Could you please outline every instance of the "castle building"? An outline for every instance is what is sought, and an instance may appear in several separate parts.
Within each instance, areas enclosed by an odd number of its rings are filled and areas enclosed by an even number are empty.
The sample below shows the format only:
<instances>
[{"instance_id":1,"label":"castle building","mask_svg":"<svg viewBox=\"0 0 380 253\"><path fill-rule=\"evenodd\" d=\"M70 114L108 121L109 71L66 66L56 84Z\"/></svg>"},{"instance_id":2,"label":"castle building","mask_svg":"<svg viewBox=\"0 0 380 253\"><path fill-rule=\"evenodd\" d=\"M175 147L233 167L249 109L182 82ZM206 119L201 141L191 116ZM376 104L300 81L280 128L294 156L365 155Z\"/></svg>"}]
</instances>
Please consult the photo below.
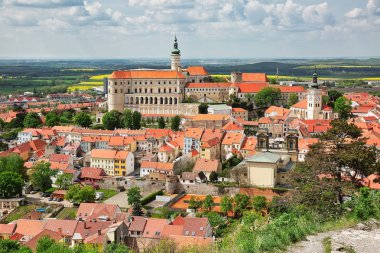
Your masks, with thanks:
<instances>
[{"instance_id":1,"label":"castle building","mask_svg":"<svg viewBox=\"0 0 380 253\"><path fill-rule=\"evenodd\" d=\"M190 81L195 80L199 81L209 76L203 67L189 67L189 71L181 68L181 57L177 39L175 37L173 49L171 53L171 69L145 69L123 70L114 71L108 79L108 107L109 111L116 110L121 112L127 108L134 111L138 111L143 114L159 115L174 115L178 114L187 115L194 115L198 113L198 105L189 103L183 104L185 84Z\"/></svg>"}]
</instances>

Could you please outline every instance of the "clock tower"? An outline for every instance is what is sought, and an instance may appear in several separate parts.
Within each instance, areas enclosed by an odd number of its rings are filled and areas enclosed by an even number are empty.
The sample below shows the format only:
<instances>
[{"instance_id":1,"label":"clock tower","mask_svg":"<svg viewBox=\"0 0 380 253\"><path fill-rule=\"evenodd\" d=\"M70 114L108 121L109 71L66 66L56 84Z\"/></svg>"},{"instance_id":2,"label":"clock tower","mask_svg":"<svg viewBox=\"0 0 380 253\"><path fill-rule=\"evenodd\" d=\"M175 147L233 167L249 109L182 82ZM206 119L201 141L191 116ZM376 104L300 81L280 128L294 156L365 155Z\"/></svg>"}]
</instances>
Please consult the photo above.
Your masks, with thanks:
<instances>
[{"instance_id":1,"label":"clock tower","mask_svg":"<svg viewBox=\"0 0 380 253\"><path fill-rule=\"evenodd\" d=\"M318 86L316 68L313 75L313 82L310 88L307 93L307 115L306 119L310 120L314 120L319 118L319 115L322 109L322 93Z\"/></svg>"}]
</instances>

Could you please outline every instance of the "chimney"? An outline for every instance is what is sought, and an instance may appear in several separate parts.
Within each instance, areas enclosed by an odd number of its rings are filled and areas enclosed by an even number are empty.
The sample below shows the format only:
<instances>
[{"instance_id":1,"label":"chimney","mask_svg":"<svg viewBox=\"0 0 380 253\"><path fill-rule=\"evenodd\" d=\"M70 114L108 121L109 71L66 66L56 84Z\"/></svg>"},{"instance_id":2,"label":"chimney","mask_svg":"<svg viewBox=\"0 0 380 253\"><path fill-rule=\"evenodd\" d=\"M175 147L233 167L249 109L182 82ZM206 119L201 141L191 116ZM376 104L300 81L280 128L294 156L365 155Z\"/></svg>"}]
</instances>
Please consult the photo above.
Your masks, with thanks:
<instances>
[{"instance_id":1,"label":"chimney","mask_svg":"<svg viewBox=\"0 0 380 253\"><path fill-rule=\"evenodd\" d=\"M62 228L60 226L58 229L58 232L61 236L62 234Z\"/></svg>"},{"instance_id":2,"label":"chimney","mask_svg":"<svg viewBox=\"0 0 380 253\"><path fill-rule=\"evenodd\" d=\"M97 232L98 232L98 236L102 235L101 234L101 229L98 229Z\"/></svg>"}]
</instances>

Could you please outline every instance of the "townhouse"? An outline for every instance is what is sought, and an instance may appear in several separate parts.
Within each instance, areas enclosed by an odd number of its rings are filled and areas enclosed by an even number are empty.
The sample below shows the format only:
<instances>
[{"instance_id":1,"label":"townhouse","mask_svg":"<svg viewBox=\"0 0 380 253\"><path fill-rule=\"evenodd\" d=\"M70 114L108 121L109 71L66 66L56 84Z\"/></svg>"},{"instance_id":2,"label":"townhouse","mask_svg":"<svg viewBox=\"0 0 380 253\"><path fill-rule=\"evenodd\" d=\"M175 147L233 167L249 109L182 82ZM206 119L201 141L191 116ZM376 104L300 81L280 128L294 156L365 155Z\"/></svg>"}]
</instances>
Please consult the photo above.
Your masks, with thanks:
<instances>
[{"instance_id":1,"label":"townhouse","mask_svg":"<svg viewBox=\"0 0 380 253\"><path fill-rule=\"evenodd\" d=\"M107 175L116 176L125 176L133 173L134 169L134 156L132 152L121 150L99 149L92 149L90 156L91 161L90 162L90 167L101 168L105 171Z\"/></svg>"},{"instance_id":2,"label":"townhouse","mask_svg":"<svg viewBox=\"0 0 380 253\"><path fill-rule=\"evenodd\" d=\"M183 149L184 154L186 154L192 151L193 149L199 152L200 150L201 140L203 132L204 132L204 128L188 128L185 130L184 139L184 151Z\"/></svg>"}]
</instances>

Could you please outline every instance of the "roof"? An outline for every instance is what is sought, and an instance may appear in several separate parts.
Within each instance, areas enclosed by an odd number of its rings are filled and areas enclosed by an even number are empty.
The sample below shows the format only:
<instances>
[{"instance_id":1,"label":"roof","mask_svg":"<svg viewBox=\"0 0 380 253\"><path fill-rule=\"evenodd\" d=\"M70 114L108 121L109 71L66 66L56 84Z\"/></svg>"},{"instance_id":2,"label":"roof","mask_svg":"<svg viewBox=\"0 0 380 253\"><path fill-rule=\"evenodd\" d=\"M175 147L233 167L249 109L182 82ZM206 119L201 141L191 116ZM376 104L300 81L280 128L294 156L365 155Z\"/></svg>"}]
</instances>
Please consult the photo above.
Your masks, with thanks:
<instances>
[{"instance_id":1,"label":"roof","mask_svg":"<svg viewBox=\"0 0 380 253\"><path fill-rule=\"evenodd\" d=\"M262 89L270 86L266 83L239 83L238 85L240 94L241 93L258 93Z\"/></svg>"},{"instance_id":2,"label":"roof","mask_svg":"<svg viewBox=\"0 0 380 253\"><path fill-rule=\"evenodd\" d=\"M220 166L221 165L219 160L208 160L201 158L196 160L193 170L195 172L207 172L218 171L218 169Z\"/></svg>"},{"instance_id":3,"label":"roof","mask_svg":"<svg viewBox=\"0 0 380 253\"><path fill-rule=\"evenodd\" d=\"M254 136L250 136L246 138L243 143L241 147L241 150L254 151L256 147L257 143L257 138Z\"/></svg>"},{"instance_id":4,"label":"roof","mask_svg":"<svg viewBox=\"0 0 380 253\"><path fill-rule=\"evenodd\" d=\"M57 232L61 231L62 235L67 236L73 236L73 235L78 224L78 221L76 220L62 220L52 219L48 219L46 223L45 228L46 229Z\"/></svg>"},{"instance_id":5,"label":"roof","mask_svg":"<svg viewBox=\"0 0 380 253\"><path fill-rule=\"evenodd\" d=\"M219 121L226 120L230 118L230 116L225 114L198 114L192 118L192 121Z\"/></svg>"},{"instance_id":6,"label":"roof","mask_svg":"<svg viewBox=\"0 0 380 253\"><path fill-rule=\"evenodd\" d=\"M225 89L229 88L230 84L231 83L225 82L226 83L209 82L206 82L202 83L187 83L185 87L188 88L214 88Z\"/></svg>"},{"instance_id":7,"label":"roof","mask_svg":"<svg viewBox=\"0 0 380 253\"><path fill-rule=\"evenodd\" d=\"M12 235L15 230L16 226L16 224L9 223L11 224L0 224L0 234L3 234Z\"/></svg>"},{"instance_id":8,"label":"roof","mask_svg":"<svg viewBox=\"0 0 380 253\"><path fill-rule=\"evenodd\" d=\"M265 73L242 73L242 81L245 82L261 82L266 83L264 82L269 82L269 81Z\"/></svg>"},{"instance_id":9,"label":"roof","mask_svg":"<svg viewBox=\"0 0 380 253\"><path fill-rule=\"evenodd\" d=\"M307 99L303 99L305 100L302 100L291 106L291 108L303 109L307 109Z\"/></svg>"},{"instance_id":10,"label":"roof","mask_svg":"<svg viewBox=\"0 0 380 253\"><path fill-rule=\"evenodd\" d=\"M13 222L17 224L17 226L15 232L16 233L17 233L28 236L34 236L41 232L43 229L45 224L43 221L39 220L20 219Z\"/></svg>"},{"instance_id":11,"label":"roof","mask_svg":"<svg viewBox=\"0 0 380 253\"><path fill-rule=\"evenodd\" d=\"M232 108L232 112L239 112L244 113L248 111L242 108Z\"/></svg>"},{"instance_id":12,"label":"roof","mask_svg":"<svg viewBox=\"0 0 380 253\"><path fill-rule=\"evenodd\" d=\"M139 216L134 216L130 218L132 219L129 225L129 230L132 231L138 231L143 232L146 224L148 220L143 217Z\"/></svg>"},{"instance_id":13,"label":"roof","mask_svg":"<svg viewBox=\"0 0 380 253\"><path fill-rule=\"evenodd\" d=\"M206 228L209 224L209 223L207 218L194 218L186 217L185 219L184 217L183 233L182 235L188 236L205 237L207 232Z\"/></svg>"},{"instance_id":14,"label":"roof","mask_svg":"<svg viewBox=\"0 0 380 253\"><path fill-rule=\"evenodd\" d=\"M27 242L24 245L29 248L33 250L36 250L38 242L42 237L46 237L46 236L52 239L56 242L60 241L62 239L62 235L58 232L52 231L48 229L45 229L43 230L32 238Z\"/></svg>"},{"instance_id":15,"label":"roof","mask_svg":"<svg viewBox=\"0 0 380 253\"><path fill-rule=\"evenodd\" d=\"M224 127L223 125L223 130L228 131L226 132L231 131L244 131L244 127L240 124L237 123L233 121L228 122Z\"/></svg>"},{"instance_id":16,"label":"roof","mask_svg":"<svg viewBox=\"0 0 380 253\"><path fill-rule=\"evenodd\" d=\"M146 168L155 169L160 171L164 170L165 171L172 171L174 167L174 163L168 163L158 162L142 161L140 168Z\"/></svg>"},{"instance_id":17,"label":"roof","mask_svg":"<svg viewBox=\"0 0 380 253\"><path fill-rule=\"evenodd\" d=\"M181 79L185 79L185 76L180 72L173 70L148 70L142 69L140 70L127 70L121 71L123 70L114 71L109 77L109 79L177 79L177 78Z\"/></svg>"},{"instance_id":18,"label":"roof","mask_svg":"<svg viewBox=\"0 0 380 253\"><path fill-rule=\"evenodd\" d=\"M228 132L225 136L222 142L223 146L224 145L241 144L243 142L245 135L243 133L239 132Z\"/></svg>"},{"instance_id":19,"label":"roof","mask_svg":"<svg viewBox=\"0 0 380 253\"><path fill-rule=\"evenodd\" d=\"M280 89L280 92L283 93L301 93L306 91L304 87L302 86L282 86L276 85L274 86L270 86L272 87Z\"/></svg>"},{"instance_id":20,"label":"roof","mask_svg":"<svg viewBox=\"0 0 380 253\"><path fill-rule=\"evenodd\" d=\"M263 153L258 153L254 155L251 157L247 158L247 161L262 163L275 163L281 159L284 155L277 154L269 152L261 152Z\"/></svg>"},{"instance_id":21,"label":"roof","mask_svg":"<svg viewBox=\"0 0 380 253\"><path fill-rule=\"evenodd\" d=\"M82 170L81 171L80 178L84 178L97 179L97 180L101 179L106 175L103 169L99 168L88 167L84 167L80 169Z\"/></svg>"},{"instance_id":22,"label":"roof","mask_svg":"<svg viewBox=\"0 0 380 253\"><path fill-rule=\"evenodd\" d=\"M187 138L197 139L201 139L204 129L202 128L188 128L185 130L185 134L184 137Z\"/></svg>"},{"instance_id":23,"label":"roof","mask_svg":"<svg viewBox=\"0 0 380 253\"><path fill-rule=\"evenodd\" d=\"M81 203L77 211L76 218L89 219L96 219L101 216L106 216L110 219L112 220L117 212L120 212L120 208L116 205L115 204L95 203Z\"/></svg>"},{"instance_id":24,"label":"roof","mask_svg":"<svg viewBox=\"0 0 380 253\"><path fill-rule=\"evenodd\" d=\"M208 75L208 73L206 69L202 66L188 66L187 69L186 69L189 74L189 75L194 76L200 76L198 75L204 76Z\"/></svg>"},{"instance_id":25,"label":"roof","mask_svg":"<svg viewBox=\"0 0 380 253\"><path fill-rule=\"evenodd\" d=\"M95 158L110 159L114 159L117 152L116 150L106 149L94 149L92 150L91 151L91 158Z\"/></svg>"},{"instance_id":26,"label":"roof","mask_svg":"<svg viewBox=\"0 0 380 253\"><path fill-rule=\"evenodd\" d=\"M298 148L300 151L303 150L309 150L310 145L317 143L320 140L317 138L307 138L303 139L298 139Z\"/></svg>"},{"instance_id":27,"label":"roof","mask_svg":"<svg viewBox=\"0 0 380 253\"><path fill-rule=\"evenodd\" d=\"M231 108L231 107L225 104L216 104L212 105L208 105L209 109L210 107L213 108L215 110L230 110Z\"/></svg>"},{"instance_id":28,"label":"roof","mask_svg":"<svg viewBox=\"0 0 380 253\"><path fill-rule=\"evenodd\" d=\"M147 238L161 238L164 227L164 226L168 224L168 222L166 219L150 218L149 218L146 223L142 237Z\"/></svg>"},{"instance_id":29,"label":"roof","mask_svg":"<svg viewBox=\"0 0 380 253\"><path fill-rule=\"evenodd\" d=\"M51 154L49 157L49 161L52 162L69 162L69 161L71 157L70 155L60 154Z\"/></svg>"},{"instance_id":30,"label":"roof","mask_svg":"<svg viewBox=\"0 0 380 253\"><path fill-rule=\"evenodd\" d=\"M198 176L198 174L193 172L182 172L181 177L181 179L186 180L191 180L195 181Z\"/></svg>"},{"instance_id":31,"label":"roof","mask_svg":"<svg viewBox=\"0 0 380 253\"><path fill-rule=\"evenodd\" d=\"M270 106L266 111L265 109L265 114L271 116L284 116L290 113L292 111L286 108L275 106Z\"/></svg>"}]
</instances>

